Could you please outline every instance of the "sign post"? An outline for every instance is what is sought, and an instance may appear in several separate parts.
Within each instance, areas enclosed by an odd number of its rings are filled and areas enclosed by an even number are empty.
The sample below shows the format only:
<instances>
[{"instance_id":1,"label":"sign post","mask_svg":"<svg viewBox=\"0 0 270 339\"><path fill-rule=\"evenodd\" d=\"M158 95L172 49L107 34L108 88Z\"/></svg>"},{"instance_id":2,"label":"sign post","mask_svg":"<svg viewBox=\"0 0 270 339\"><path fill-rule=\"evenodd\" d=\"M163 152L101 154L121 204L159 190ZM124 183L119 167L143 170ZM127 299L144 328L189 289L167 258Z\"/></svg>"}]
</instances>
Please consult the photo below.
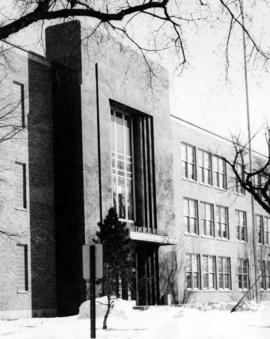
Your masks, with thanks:
<instances>
[{"instance_id":1,"label":"sign post","mask_svg":"<svg viewBox=\"0 0 270 339\"><path fill-rule=\"evenodd\" d=\"M102 279L103 275L103 249L101 244L85 244L82 249L83 259L83 278L90 283L90 338L96 338L96 306L95 302L96 292L96 279Z\"/></svg>"},{"instance_id":2,"label":"sign post","mask_svg":"<svg viewBox=\"0 0 270 339\"><path fill-rule=\"evenodd\" d=\"M90 319L91 337L89 338L96 338L96 307L95 302L96 290L95 286L96 274L96 250L94 245L93 245L91 246L90 247Z\"/></svg>"}]
</instances>

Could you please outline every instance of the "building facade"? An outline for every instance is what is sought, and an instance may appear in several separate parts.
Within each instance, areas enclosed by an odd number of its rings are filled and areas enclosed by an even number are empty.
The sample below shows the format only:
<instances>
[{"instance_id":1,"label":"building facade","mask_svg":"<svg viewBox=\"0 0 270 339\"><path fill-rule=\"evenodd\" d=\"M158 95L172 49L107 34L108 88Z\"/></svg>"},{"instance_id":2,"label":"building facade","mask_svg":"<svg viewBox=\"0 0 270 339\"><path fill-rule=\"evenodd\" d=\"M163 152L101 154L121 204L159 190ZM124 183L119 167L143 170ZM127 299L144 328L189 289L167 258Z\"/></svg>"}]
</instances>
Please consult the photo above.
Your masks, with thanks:
<instances>
[{"instance_id":1,"label":"building facade","mask_svg":"<svg viewBox=\"0 0 270 339\"><path fill-rule=\"evenodd\" d=\"M174 303L238 300L259 276L260 298L268 298L270 294L270 218L257 204L252 215L250 196L241 190L220 156L231 157L233 149L229 142L171 116L169 110L169 91L163 83L167 81L167 72L161 68L158 80L154 78L150 90L142 58L113 39L89 40L88 44L83 44L81 24L76 21L50 27L46 31L46 57L15 49L8 52L9 66L2 71L1 92L3 96L3 110L0 161L1 185L0 236L0 318L77 314L80 303L86 299L87 287L82 274L82 245L95 239L98 222L104 218L110 207L115 207L120 219L128 224L130 237L136 245L135 292L132 296L141 305L162 303L170 294Z\"/></svg>"}]
</instances>

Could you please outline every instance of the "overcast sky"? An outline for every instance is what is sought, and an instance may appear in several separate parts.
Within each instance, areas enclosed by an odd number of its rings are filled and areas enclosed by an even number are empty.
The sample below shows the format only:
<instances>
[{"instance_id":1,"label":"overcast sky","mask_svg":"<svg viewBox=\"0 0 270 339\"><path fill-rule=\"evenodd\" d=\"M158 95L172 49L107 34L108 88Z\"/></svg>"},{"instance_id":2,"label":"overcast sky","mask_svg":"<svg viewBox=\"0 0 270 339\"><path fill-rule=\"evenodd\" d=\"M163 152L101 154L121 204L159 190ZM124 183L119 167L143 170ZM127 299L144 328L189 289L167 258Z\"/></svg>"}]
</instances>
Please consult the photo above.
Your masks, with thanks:
<instances>
[{"instance_id":1,"label":"overcast sky","mask_svg":"<svg viewBox=\"0 0 270 339\"><path fill-rule=\"evenodd\" d=\"M162 64L169 68L171 80L171 89L170 93L171 103L171 113L229 138L231 134L240 134L246 139L247 124L244 80L242 35L240 30L234 30L230 46L230 66L227 81L225 70L225 46L227 27L221 17L217 22L215 15L212 21L199 26L190 25L185 32L188 63L184 71L179 76L174 70L175 63L171 62L174 57L161 60ZM262 67L260 61L248 65L249 93L251 120L252 133L261 132L254 144L259 151L265 151L264 132L266 127L270 122L270 74ZM252 8L253 22L247 22L255 39L270 51L270 32L269 7L266 11L266 3L258 0L258 5ZM31 49L43 54L39 25L34 25L27 29L11 39L27 49ZM142 24L137 34L142 34L144 28ZM5 0L7 4L11 0Z\"/></svg>"}]
</instances>

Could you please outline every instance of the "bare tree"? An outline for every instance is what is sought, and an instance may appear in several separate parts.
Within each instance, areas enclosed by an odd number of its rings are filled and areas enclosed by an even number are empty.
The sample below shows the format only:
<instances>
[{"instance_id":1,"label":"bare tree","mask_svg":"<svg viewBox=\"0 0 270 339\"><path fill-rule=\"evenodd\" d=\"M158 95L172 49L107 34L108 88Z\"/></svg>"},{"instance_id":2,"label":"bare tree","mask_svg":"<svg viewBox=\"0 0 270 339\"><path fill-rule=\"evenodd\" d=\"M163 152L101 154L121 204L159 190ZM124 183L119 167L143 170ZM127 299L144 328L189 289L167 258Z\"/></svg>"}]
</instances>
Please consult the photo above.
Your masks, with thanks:
<instances>
[{"instance_id":1,"label":"bare tree","mask_svg":"<svg viewBox=\"0 0 270 339\"><path fill-rule=\"evenodd\" d=\"M240 185L243 189L250 193L261 207L270 214L270 151L269 130L267 130L267 134L266 141L268 148L268 155L266 156L253 154L253 159L252 164L250 167L249 150L249 143L245 144L241 144L239 137L233 137L234 154L231 160L224 158L226 162L230 167L235 175L236 185Z\"/></svg>"},{"instance_id":2,"label":"bare tree","mask_svg":"<svg viewBox=\"0 0 270 339\"><path fill-rule=\"evenodd\" d=\"M210 26L213 21L222 26L227 24L227 36L225 40L226 68L229 64L229 49L233 31L240 27L248 41L249 57L254 56L262 57L264 62L269 61L269 53L257 42L249 28L249 23L252 18L252 12L243 13L243 0L220 0L215 2L208 0L188 0L179 2L178 0L136 0L132 1L124 0L113 1L107 0L87 0L14 0L12 15L3 4L1 11L0 39L3 40L33 24L39 22L43 25L45 21L62 20L68 20L76 18L86 18L91 24L88 35L103 27L108 33L123 37L141 53L146 61L149 54L167 51L171 54L173 50L178 55L178 67L186 64L187 58L186 48L190 37L190 28L192 24L199 29L198 24L203 22ZM147 22L150 28L144 31L143 35L149 34L143 41L138 38L141 26ZM256 1L245 1L246 8L256 5ZM246 21L242 20L245 15Z\"/></svg>"}]
</instances>

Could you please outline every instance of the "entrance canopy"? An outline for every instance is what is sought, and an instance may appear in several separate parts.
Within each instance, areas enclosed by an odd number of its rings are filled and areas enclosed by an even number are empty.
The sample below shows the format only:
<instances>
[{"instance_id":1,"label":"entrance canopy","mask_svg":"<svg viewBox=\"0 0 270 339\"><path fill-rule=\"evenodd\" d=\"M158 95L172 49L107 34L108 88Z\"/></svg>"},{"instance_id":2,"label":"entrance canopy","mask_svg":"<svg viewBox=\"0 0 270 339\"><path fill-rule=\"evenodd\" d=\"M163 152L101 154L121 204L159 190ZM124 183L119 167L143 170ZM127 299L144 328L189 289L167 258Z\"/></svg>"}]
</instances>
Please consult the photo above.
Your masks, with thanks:
<instances>
[{"instance_id":1,"label":"entrance canopy","mask_svg":"<svg viewBox=\"0 0 270 339\"><path fill-rule=\"evenodd\" d=\"M170 245L175 245L176 243L176 239L172 238L165 234L159 233L158 230L154 229L154 230L144 227L131 225L130 228L129 236L131 240L137 241L141 241L149 243L156 244L161 246Z\"/></svg>"}]
</instances>

